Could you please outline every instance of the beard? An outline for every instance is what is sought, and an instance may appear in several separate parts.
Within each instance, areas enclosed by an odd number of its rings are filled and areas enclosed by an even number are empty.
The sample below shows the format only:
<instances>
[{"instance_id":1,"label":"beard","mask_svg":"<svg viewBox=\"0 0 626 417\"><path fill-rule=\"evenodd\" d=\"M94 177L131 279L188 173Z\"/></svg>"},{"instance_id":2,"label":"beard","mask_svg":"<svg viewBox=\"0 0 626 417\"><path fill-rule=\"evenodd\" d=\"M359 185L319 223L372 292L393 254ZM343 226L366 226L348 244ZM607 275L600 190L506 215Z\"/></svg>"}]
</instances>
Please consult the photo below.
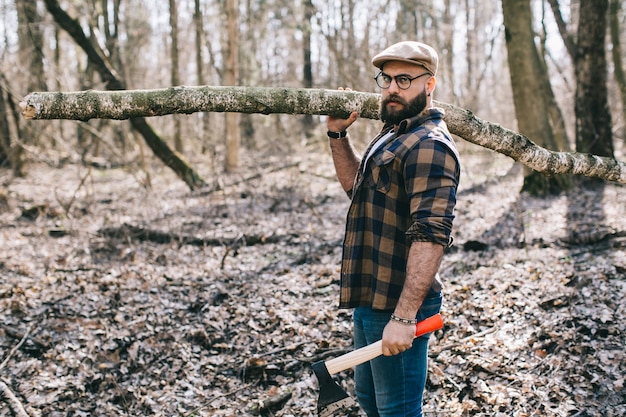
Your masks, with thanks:
<instances>
[{"instance_id":1,"label":"beard","mask_svg":"<svg viewBox=\"0 0 626 417\"><path fill-rule=\"evenodd\" d=\"M403 120L418 115L425 109L427 102L427 97L425 90L412 100L408 102L402 98L396 95L391 95L381 100L380 118L384 123L397 125ZM399 110L387 110L387 103L394 102L402 104L403 108Z\"/></svg>"}]
</instances>

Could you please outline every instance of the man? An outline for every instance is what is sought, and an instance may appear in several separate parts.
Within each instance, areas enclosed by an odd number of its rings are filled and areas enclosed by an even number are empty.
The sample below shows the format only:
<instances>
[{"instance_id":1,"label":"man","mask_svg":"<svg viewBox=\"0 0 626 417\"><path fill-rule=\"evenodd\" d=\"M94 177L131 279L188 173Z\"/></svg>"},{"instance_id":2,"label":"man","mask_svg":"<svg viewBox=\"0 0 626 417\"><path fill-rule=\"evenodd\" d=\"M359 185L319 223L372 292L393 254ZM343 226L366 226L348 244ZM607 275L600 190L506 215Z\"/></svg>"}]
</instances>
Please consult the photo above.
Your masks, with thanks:
<instances>
[{"instance_id":1,"label":"man","mask_svg":"<svg viewBox=\"0 0 626 417\"><path fill-rule=\"evenodd\" d=\"M369 417L377 416L394 417L422 416L422 398L426 380L428 335L414 339L415 323L439 312L442 300L442 286L437 273L445 249L451 242L451 230L460 170L459 159L454 142L443 120L443 110L432 107L432 95L435 88L438 57L434 49L422 43L409 41L394 44L374 57L371 63L380 70L375 79L382 92L380 115L384 125L379 135L371 142L362 159L357 156L346 131L358 118L356 111L346 119L328 117L327 122L328 134L338 180L351 199L347 220L342 259L340 308L354 308L354 331L355 349L382 339L383 356L357 367L355 371L355 389L359 403Z\"/></svg>"}]
</instances>

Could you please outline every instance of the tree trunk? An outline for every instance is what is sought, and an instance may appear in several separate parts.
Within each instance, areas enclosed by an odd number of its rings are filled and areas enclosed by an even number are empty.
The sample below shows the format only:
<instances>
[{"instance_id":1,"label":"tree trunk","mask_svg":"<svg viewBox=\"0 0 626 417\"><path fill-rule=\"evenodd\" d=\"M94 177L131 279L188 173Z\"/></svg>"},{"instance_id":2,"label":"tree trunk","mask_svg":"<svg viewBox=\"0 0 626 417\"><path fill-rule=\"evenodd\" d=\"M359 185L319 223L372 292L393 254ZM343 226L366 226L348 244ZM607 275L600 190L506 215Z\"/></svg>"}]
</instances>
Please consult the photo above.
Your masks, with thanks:
<instances>
[{"instance_id":1,"label":"tree trunk","mask_svg":"<svg viewBox=\"0 0 626 417\"><path fill-rule=\"evenodd\" d=\"M547 0L550 4L556 23L564 43L569 54L572 60L575 60L577 47L575 41L573 37L567 29L567 25L561 13L559 4L558 0Z\"/></svg>"},{"instance_id":2,"label":"tree trunk","mask_svg":"<svg viewBox=\"0 0 626 417\"><path fill-rule=\"evenodd\" d=\"M170 51L172 65L171 70L171 85L180 85L179 66L178 43L178 18L176 0L169 0L171 46ZM174 145L176 150L181 153L183 152L183 146L181 136L181 126L180 119L176 116L174 116L174 130L173 134L174 140Z\"/></svg>"},{"instance_id":3,"label":"tree trunk","mask_svg":"<svg viewBox=\"0 0 626 417\"><path fill-rule=\"evenodd\" d=\"M225 84L233 86L238 84L238 69L239 41L238 37L239 29L239 25L238 0L226 0L226 11L228 34L225 80ZM238 114L234 113L226 113L226 162L225 167L227 171L232 171L238 167L239 163L239 151L240 135L239 122L240 118Z\"/></svg>"},{"instance_id":4,"label":"tree trunk","mask_svg":"<svg viewBox=\"0 0 626 417\"><path fill-rule=\"evenodd\" d=\"M303 35L303 88L313 88L313 74L311 54L311 39L312 35L311 20L313 19L315 12L315 7L313 4L312 0L305 0L304 5L304 15L302 31ZM309 137L312 135L314 127L314 123L312 115L305 115L303 119L303 128L305 136Z\"/></svg>"},{"instance_id":5,"label":"tree trunk","mask_svg":"<svg viewBox=\"0 0 626 417\"><path fill-rule=\"evenodd\" d=\"M206 84L202 50L203 52L203 41L205 34L203 23L204 21L200 0L194 0L194 15L195 37L196 59L196 63L197 81L198 85L202 85ZM210 113L206 112L202 114L201 132L199 136L202 138L202 153L205 153L206 149L213 146L211 138L212 134L210 127ZM214 171L215 163L212 166Z\"/></svg>"},{"instance_id":6,"label":"tree trunk","mask_svg":"<svg viewBox=\"0 0 626 417\"><path fill-rule=\"evenodd\" d=\"M35 91L43 91L47 90L46 78L44 70L43 41L43 36L40 28L42 20L37 11L37 1L15 1L16 5L19 29L18 30L18 40L22 62L26 68L28 68L32 76L28 78L28 89Z\"/></svg>"},{"instance_id":7,"label":"tree trunk","mask_svg":"<svg viewBox=\"0 0 626 417\"><path fill-rule=\"evenodd\" d=\"M59 5L57 0L45 0L46 6L56 22L68 33L87 55L90 63L94 65L109 90L121 90L125 88L123 81L117 76L104 57L103 53L85 35L78 21L71 18ZM170 149L167 145L152 129L144 119L132 118L131 124L143 137L156 156L160 159L180 177L192 190L206 185L205 181L177 154Z\"/></svg>"},{"instance_id":8,"label":"tree trunk","mask_svg":"<svg viewBox=\"0 0 626 417\"><path fill-rule=\"evenodd\" d=\"M575 62L575 69L577 85L575 110L576 118L576 151L584 153L589 153L609 157L613 157L612 125L611 114L608 102L607 77L607 68L605 44L605 39L607 24L608 0L581 0L580 5L577 52Z\"/></svg>"},{"instance_id":9,"label":"tree trunk","mask_svg":"<svg viewBox=\"0 0 626 417\"><path fill-rule=\"evenodd\" d=\"M11 132L9 122L9 112L6 103L9 97L5 97L5 91L8 91L5 84L5 78L3 74L0 74L0 167L12 166L10 159L12 145L11 144Z\"/></svg>"},{"instance_id":10,"label":"tree trunk","mask_svg":"<svg viewBox=\"0 0 626 417\"><path fill-rule=\"evenodd\" d=\"M476 9L473 4L473 0L465 0L465 23L467 28L466 39L465 52L467 71L465 79L465 90L467 93L467 97L471 97L473 98L465 103L470 109L474 109L478 108L477 102L477 95L471 94L470 91L476 91L475 79L478 77L475 71L474 59L476 39L475 17Z\"/></svg>"},{"instance_id":11,"label":"tree trunk","mask_svg":"<svg viewBox=\"0 0 626 417\"><path fill-rule=\"evenodd\" d=\"M380 95L353 91L234 87L202 87L180 87L157 90L111 91L102 92L94 91L66 93L34 92L25 97L20 105L24 117L32 119L54 119L58 118L82 120L97 117L120 119L142 115L156 115L215 111L220 112L307 114L331 115L345 118L353 111L358 111L362 118L378 119ZM435 105L443 108L446 114L445 120L452 133L470 142L496 151L523 163L536 171L551 175L566 174L582 175L626 183L626 163L612 159L583 154L550 151L537 145L525 136L475 117L472 112L445 103L434 101Z\"/></svg>"},{"instance_id":12,"label":"tree trunk","mask_svg":"<svg viewBox=\"0 0 626 417\"><path fill-rule=\"evenodd\" d=\"M40 27L42 19L37 10L37 1L17 1L15 3L18 20L18 41L20 65L24 68L28 68L32 75L27 78L27 88L42 91L47 91L46 77L44 72L43 37ZM34 126L22 126L18 123L15 127L19 144L12 145L11 166L16 176L24 176L27 170L22 144L31 145L35 143L37 139L43 136L41 132L36 131Z\"/></svg>"},{"instance_id":13,"label":"tree trunk","mask_svg":"<svg viewBox=\"0 0 626 417\"><path fill-rule=\"evenodd\" d=\"M560 150L554 135L550 119L550 103L555 101L550 98L551 89L546 69L542 62L534 42L533 18L529 0L503 0L502 5L503 9L508 60L518 128L521 133L537 140L539 145L556 150ZM566 177L558 176L549 178L525 169L525 175L523 189L535 195L543 195L557 193L565 189L570 185Z\"/></svg>"},{"instance_id":14,"label":"tree trunk","mask_svg":"<svg viewBox=\"0 0 626 417\"><path fill-rule=\"evenodd\" d=\"M614 70L614 76L619 92L619 96L622 112L622 128L625 133L626 131L626 77L624 68L624 64L622 60L622 50L620 36L621 32L620 25L621 6L622 0L611 0L610 5L610 10L609 14L610 18L610 28L612 48L612 58Z\"/></svg>"}]
</instances>

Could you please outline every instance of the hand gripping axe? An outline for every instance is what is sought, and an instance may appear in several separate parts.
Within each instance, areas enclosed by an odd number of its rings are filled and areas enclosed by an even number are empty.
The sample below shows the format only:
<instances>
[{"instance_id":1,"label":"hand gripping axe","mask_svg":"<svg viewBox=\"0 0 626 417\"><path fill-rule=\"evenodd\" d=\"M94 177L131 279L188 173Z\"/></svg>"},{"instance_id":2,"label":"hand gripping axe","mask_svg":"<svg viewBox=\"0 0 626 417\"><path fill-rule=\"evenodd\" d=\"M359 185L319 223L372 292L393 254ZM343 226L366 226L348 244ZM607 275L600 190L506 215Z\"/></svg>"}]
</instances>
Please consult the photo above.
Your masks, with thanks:
<instances>
[{"instance_id":1,"label":"hand gripping axe","mask_svg":"<svg viewBox=\"0 0 626 417\"><path fill-rule=\"evenodd\" d=\"M320 390L317 409L319 417L328 417L333 415L336 411L356 406L356 402L332 379L332 375L375 358L382 354L382 339L374 343L335 358L325 362L320 361L313 364L312 368L318 380ZM416 330L415 337L423 336L425 334L443 328L443 320L440 314L436 314L416 324Z\"/></svg>"}]
</instances>

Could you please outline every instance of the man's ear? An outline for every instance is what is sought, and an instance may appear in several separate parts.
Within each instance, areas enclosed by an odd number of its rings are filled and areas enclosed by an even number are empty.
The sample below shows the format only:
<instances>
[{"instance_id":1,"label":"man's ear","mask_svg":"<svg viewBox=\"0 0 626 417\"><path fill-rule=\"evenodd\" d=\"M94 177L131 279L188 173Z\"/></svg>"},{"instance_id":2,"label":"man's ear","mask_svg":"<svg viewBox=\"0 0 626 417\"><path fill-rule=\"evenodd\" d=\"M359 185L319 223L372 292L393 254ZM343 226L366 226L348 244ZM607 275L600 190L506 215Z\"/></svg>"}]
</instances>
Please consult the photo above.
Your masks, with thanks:
<instances>
[{"instance_id":1,"label":"man's ear","mask_svg":"<svg viewBox=\"0 0 626 417\"><path fill-rule=\"evenodd\" d=\"M431 76L427 81L426 84L427 90L429 95L431 95L434 91L435 90L437 81L435 76Z\"/></svg>"}]
</instances>

